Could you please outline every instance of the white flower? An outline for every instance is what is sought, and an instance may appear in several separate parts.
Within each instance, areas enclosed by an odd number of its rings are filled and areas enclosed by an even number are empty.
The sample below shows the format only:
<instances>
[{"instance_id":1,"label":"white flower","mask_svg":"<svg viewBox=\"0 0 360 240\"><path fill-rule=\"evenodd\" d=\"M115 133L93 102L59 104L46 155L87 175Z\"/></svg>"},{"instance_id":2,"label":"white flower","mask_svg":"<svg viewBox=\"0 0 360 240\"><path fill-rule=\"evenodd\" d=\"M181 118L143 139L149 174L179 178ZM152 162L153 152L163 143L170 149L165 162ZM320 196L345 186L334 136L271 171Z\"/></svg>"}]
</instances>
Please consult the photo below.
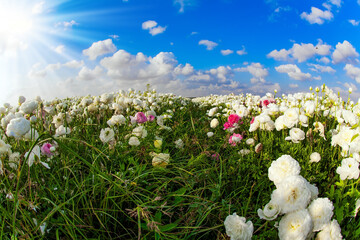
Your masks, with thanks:
<instances>
[{"instance_id":1,"label":"white flower","mask_svg":"<svg viewBox=\"0 0 360 240\"><path fill-rule=\"evenodd\" d=\"M176 148L181 149L183 148L184 144L182 140L183 139L179 139L175 141L175 144Z\"/></svg>"},{"instance_id":2,"label":"white flower","mask_svg":"<svg viewBox=\"0 0 360 240\"><path fill-rule=\"evenodd\" d=\"M251 221L246 222L246 218L238 216L236 213L232 213L234 214L232 215L227 216L224 222L226 233L230 238L231 236L231 240L250 240L252 236L253 232L253 225Z\"/></svg>"},{"instance_id":3,"label":"white flower","mask_svg":"<svg viewBox=\"0 0 360 240\"><path fill-rule=\"evenodd\" d=\"M284 124L288 127L286 128L291 128L298 123L299 114L298 113L298 109L292 108L288 109L287 109L284 114Z\"/></svg>"},{"instance_id":4,"label":"white flower","mask_svg":"<svg viewBox=\"0 0 360 240\"><path fill-rule=\"evenodd\" d=\"M360 198L358 199L357 200L355 204L354 217L356 217L358 212L360 208Z\"/></svg>"},{"instance_id":5,"label":"white flower","mask_svg":"<svg viewBox=\"0 0 360 240\"><path fill-rule=\"evenodd\" d=\"M212 121L210 123L210 127L212 128L216 128L219 124L219 122L217 118L216 118L212 119Z\"/></svg>"},{"instance_id":6,"label":"white flower","mask_svg":"<svg viewBox=\"0 0 360 240\"><path fill-rule=\"evenodd\" d=\"M321 155L317 152L313 152L310 156L310 162L319 162L321 159Z\"/></svg>"},{"instance_id":7,"label":"white flower","mask_svg":"<svg viewBox=\"0 0 360 240\"><path fill-rule=\"evenodd\" d=\"M330 223L331 219L333 215L333 210L334 208L332 202L327 198L318 198L314 200L313 200L309 206L308 209L309 212L311 217L314 224L313 230L314 232L322 230L325 226L326 224Z\"/></svg>"},{"instance_id":8,"label":"white flower","mask_svg":"<svg viewBox=\"0 0 360 240\"><path fill-rule=\"evenodd\" d=\"M27 101L23 103L22 104L20 107L20 111L26 114L30 114L31 113L36 109L37 109L38 105L38 102L35 100L30 100L32 101Z\"/></svg>"},{"instance_id":9,"label":"white flower","mask_svg":"<svg viewBox=\"0 0 360 240\"><path fill-rule=\"evenodd\" d=\"M341 229L337 221L337 220L333 219L330 223L326 224L322 231L320 231L317 235L316 240L342 240Z\"/></svg>"},{"instance_id":10,"label":"white flower","mask_svg":"<svg viewBox=\"0 0 360 240\"><path fill-rule=\"evenodd\" d=\"M0 155L4 155L10 153L11 151L11 145L10 145L6 143L2 140L0 138Z\"/></svg>"},{"instance_id":11,"label":"white flower","mask_svg":"<svg viewBox=\"0 0 360 240\"><path fill-rule=\"evenodd\" d=\"M217 109L219 108L215 107L211 109L210 108L208 115L209 116L211 117L215 115L215 113L219 110Z\"/></svg>"},{"instance_id":12,"label":"white flower","mask_svg":"<svg viewBox=\"0 0 360 240\"><path fill-rule=\"evenodd\" d=\"M158 153L151 152L150 155L151 156L153 157L152 161L152 165L155 167L156 166L163 167L167 166L170 160L170 154L161 153L157 154Z\"/></svg>"},{"instance_id":13,"label":"white flower","mask_svg":"<svg viewBox=\"0 0 360 240\"><path fill-rule=\"evenodd\" d=\"M145 126L137 126L139 127L134 128L132 132L135 136L139 137L144 138L147 136L147 132L145 128L143 127Z\"/></svg>"},{"instance_id":14,"label":"white flower","mask_svg":"<svg viewBox=\"0 0 360 240\"><path fill-rule=\"evenodd\" d=\"M299 117L299 120L302 126L307 127L308 125L308 117L305 115L301 114Z\"/></svg>"},{"instance_id":15,"label":"white flower","mask_svg":"<svg viewBox=\"0 0 360 240\"><path fill-rule=\"evenodd\" d=\"M61 125L56 129L55 136L56 137L57 137L69 134L71 133L71 129L69 127L65 127L62 125Z\"/></svg>"},{"instance_id":16,"label":"white flower","mask_svg":"<svg viewBox=\"0 0 360 240\"><path fill-rule=\"evenodd\" d=\"M310 115L313 115L314 111L315 113L316 105L314 101L308 101L303 105L305 106L303 106L306 113Z\"/></svg>"},{"instance_id":17,"label":"white flower","mask_svg":"<svg viewBox=\"0 0 360 240\"><path fill-rule=\"evenodd\" d=\"M277 186L276 190L274 190L271 196L271 199L274 203L279 205L282 213L287 213L306 208L311 198L311 192L308 186L307 182L303 177L299 175L291 176L286 178L280 183Z\"/></svg>"},{"instance_id":18,"label":"white flower","mask_svg":"<svg viewBox=\"0 0 360 240\"><path fill-rule=\"evenodd\" d=\"M246 144L249 145L255 145L255 140L252 138L250 138L246 140Z\"/></svg>"},{"instance_id":19,"label":"white flower","mask_svg":"<svg viewBox=\"0 0 360 240\"><path fill-rule=\"evenodd\" d=\"M315 127L315 131L314 129L315 132L319 132L319 135L325 139L323 140L326 140L325 136L325 132L324 125L320 122L314 122L313 126Z\"/></svg>"},{"instance_id":20,"label":"white flower","mask_svg":"<svg viewBox=\"0 0 360 240\"><path fill-rule=\"evenodd\" d=\"M288 127L286 126L284 120L285 122L285 117L282 115L283 116L279 116L275 121L275 127L277 131L282 131L280 130L284 129Z\"/></svg>"},{"instance_id":21,"label":"white flower","mask_svg":"<svg viewBox=\"0 0 360 240\"><path fill-rule=\"evenodd\" d=\"M359 162L358 162L353 158L345 158L347 159L343 159L341 163L341 166L337 168L336 173L338 173L340 175L340 179L342 180L349 179L358 179L359 177L360 172L359 169Z\"/></svg>"},{"instance_id":22,"label":"white flower","mask_svg":"<svg viewBox=\"0 0 360 240\"><path fill-rule=\"evenodd\" d=\"M305 132L299 128L293 128L289 131L289 135L291 135L284 140L290 140L294 143L298 143L303 140L305 139Z\"/></svg>"},{"instance_id":23,"label":"white flower","mask_svg":"<svg viewBox=\"0 0 360 240\"><path fill-rule=\"evenodd\" d=\"M16 170L18 167L19 162L20 160L20 156L21 156L19 152L13 152L15 153L11 153L9 157L9 165L11 168Z\"/></svg>"},{"instance_id":24,"label":"white flower","mask_svg":"<svg viewBox=\"0 0 360 240\"><path fill-rule=\"evenodd\" d=\"M213 136L215 134L212 132L208 132L207 135L209 138Z\"/></svg>"},{"instance_id":25,"label":"white flower","mask_svg":"<svg viewBox=\"0 0 360 240\"><path fill-rule=\"evenodd\" d=\"M110 141L114 140L114 136L115 136L114 130L110 128L104 128L106 129L101 129L100 136L99 136L101 141L104 143L106 143Z\"/></svg>"},{"instance_id":26,"label":"white flower","mask_svg":"<svg viewBox=\"0 0 360 240\"><path fill-rule=\"evenodd\" d=\"M27 133L30 129L30 121L22 117L18 118L16 118L11 120L9 124L7 125L6 132L7 135L10 136L14 137L15 139L19 139Z\"/></svg>"},{"instance_id":27,"label":"white flower","mask_svg":"<svg viewBox=\"0 0 360 240\"><path fill-rule=\"evenodd\" d=\"M243 156L250 154L252 152L248 149L241 149L238 153Z\"/></svg>"},{"instance_id":28,"label":"white flower","mask_svg":"<svg viewBox=\"0 0 360 240\"><path fill-rule=\"evenodd\" d=\"M28 162L27 162L30 168L32 166L35 160L35 158L36 156L39 160L40 158L40 148L37 144L32 150L30 153L28 152L25 153L25 158L29 157L28 158Z\"/></svg>"},{"instance_id":29,"label":"white flower","mask_svg":"<svg viewBox=\"0 0 360 240\"><path fill-rule=\"evenodd\" d=\"M39 137L39 134L36 129L31 128L24 136L24 138L25 140L34 141Z\"/></svg>"},{"instance_id":30,"label":"white flower","mask_svg":"<svg viewBox=\"0 0 360 240\"><path fill-rule=\"evenodd\" d=\"M305 240L311 232L312 228L312 221L310 215L306 209L302 209L297 211L286 214L280 221L279 224L279 236L280 240Z\"/></svg>"},{"instance_id":31,"label":"white flower","mask_svg":"<svg viewBox=\"0 0 360 240\"><path fill-rule=\"evenodd\" d=\"M275 185L277 185L281 182L287 177L289 176L298 175L300 172L301 168L298 162L289 155L282 155L282 156L277 159L277 160L272 162L271 165L268 170L268 176L270 180L274 182Z\"/></svg>"},{"instance_id":32,"label":"white flower","mask_svg":"<svg viewBox=\"0 0 360 240\"><path fill-rule=\"evenodd\" d=\"M122 115L113 115L107 122L108 125L111 126L118 125L122 125L126 123L126 118Z\"/></svg>"},{"instance_id":33,"label":"white flower","mask_svg":"<svg viewBox=\"0 0 360 240\"><path fill-rule=\"evenodd\" d=\"M281 211L280 206L275 203L271 201L270 202L266 204L263 210L262 209L258 209L257 211L258 215L261 219L270 220L274 220L278 215Z\"/></svg>"},{"instance_id":34,"label":"white flower","mask_svg":"<svg viewBox=\"0 0 360 240\"><path fill-rule=\"evenodd\" d=\"M138 138L134 136L130 137L129 141L129 145L133 146L137 146L140 145L140 142Z\"/></svg>"}]
</instances>

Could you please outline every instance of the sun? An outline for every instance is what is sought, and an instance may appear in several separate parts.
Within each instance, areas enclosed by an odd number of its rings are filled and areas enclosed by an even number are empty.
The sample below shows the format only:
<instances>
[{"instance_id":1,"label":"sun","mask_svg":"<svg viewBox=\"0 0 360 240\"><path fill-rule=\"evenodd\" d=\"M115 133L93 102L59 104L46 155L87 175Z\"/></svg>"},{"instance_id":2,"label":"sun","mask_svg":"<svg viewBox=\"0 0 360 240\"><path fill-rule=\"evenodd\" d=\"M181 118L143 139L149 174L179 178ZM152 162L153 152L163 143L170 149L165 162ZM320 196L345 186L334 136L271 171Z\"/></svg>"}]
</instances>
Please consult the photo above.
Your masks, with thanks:
<instances>
[{"instance_id":1,"label":"sun","mask_svg":"<svg viewBox=\"0 0 360 240\"><path fill-rule=\"evenodd\" d=\"M3 5L0 9L0 36L13 37L24 37L30 33L33 27L33 15L21 8L11 5Z\"/></svg>"}]
</instances>

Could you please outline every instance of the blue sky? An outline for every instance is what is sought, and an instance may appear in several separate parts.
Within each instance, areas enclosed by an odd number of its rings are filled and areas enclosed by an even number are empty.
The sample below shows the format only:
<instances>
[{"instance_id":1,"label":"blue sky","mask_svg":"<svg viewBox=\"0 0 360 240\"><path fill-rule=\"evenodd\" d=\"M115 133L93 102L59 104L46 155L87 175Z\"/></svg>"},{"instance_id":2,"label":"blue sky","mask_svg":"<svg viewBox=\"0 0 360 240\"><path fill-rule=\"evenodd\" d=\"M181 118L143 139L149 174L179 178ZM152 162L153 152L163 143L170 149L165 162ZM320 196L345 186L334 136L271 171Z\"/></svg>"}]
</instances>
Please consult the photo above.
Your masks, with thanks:
<instances>
[{"instance_id":1,"label":"blue sky","mask_svg":"<svg viewBox=\"0 0 360 240\"><path fill-rule=\"evenodd\" d=\"M0 102L14 102L20 94L32 99L38 95L45 99L61 98L87 94L98 95L132 87L143 91L148 83L160 92L170 92L185 96L198 96L212 94L245 93L264 94L277 89L279 93L290 93L308 90L310 86L319 86L323 83L345 95L350 86L356 99L360 96L360 23L360 0L319 0L315 1L265 0L244 1L228 0L122 0L91 1L87 0L40 0L36 1L16 0L0 0Z\"/></svg>"}]
</instances>

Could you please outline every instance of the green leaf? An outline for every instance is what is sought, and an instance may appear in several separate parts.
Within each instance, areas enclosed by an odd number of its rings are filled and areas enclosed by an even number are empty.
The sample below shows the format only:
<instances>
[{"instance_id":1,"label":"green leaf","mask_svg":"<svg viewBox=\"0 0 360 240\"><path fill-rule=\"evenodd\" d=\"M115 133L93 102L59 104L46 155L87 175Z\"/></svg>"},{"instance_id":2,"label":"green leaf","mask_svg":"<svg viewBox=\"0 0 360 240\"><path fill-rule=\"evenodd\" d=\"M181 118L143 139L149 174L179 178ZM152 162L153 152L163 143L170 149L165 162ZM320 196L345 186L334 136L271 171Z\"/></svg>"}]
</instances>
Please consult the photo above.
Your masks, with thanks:
<instances>
[{"instance_id":1,"label":"green leaf","mask_svg":"<svg viewBox=\"0 0 360 240\"><path fill-rule=\"evenodd\" d=\"M164 232L169 231L177 227L179 225L176 223L170 223L172 224L168 224L163 226L158 226L161 231Z\"/></svg>"}]
</instances>

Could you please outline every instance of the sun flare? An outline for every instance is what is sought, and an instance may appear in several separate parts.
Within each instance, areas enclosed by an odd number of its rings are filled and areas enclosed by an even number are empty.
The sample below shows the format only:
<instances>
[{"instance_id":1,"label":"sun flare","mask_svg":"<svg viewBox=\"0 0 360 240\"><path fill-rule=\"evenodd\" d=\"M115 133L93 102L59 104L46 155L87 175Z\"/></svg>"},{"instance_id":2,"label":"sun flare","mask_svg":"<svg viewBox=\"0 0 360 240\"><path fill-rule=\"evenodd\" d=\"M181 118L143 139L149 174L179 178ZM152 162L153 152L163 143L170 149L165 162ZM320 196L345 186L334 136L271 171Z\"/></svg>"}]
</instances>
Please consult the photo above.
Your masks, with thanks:
<instances>
[{"instance_id":1,"label":"sun flare","mask_svg":"<svg viewBox=\"0 0 360 240\"><path fill-rule=\"evenodd\" d=\"M32 16L33 15L29 14L21 9L16 8L12 6L5 6L7 5L0 7L0 35L5 36L13 36L11 37L18 36L26 36L31 30L33 25L33 21Z\"/></svg>"}]
</instances>

